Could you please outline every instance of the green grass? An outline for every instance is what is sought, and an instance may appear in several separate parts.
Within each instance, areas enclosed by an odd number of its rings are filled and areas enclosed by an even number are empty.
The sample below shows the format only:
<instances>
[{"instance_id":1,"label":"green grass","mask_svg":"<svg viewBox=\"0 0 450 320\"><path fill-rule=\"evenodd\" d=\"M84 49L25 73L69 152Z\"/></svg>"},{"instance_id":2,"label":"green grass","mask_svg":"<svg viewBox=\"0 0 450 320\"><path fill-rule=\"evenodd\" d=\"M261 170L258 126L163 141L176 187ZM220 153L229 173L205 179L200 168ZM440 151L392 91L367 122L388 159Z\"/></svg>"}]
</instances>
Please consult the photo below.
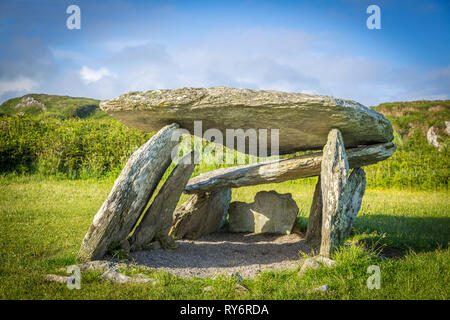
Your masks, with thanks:
<instances>
[{"instance_id":1,"label":"green grass","mask_svg":"<svg viewBox=\"0 0 450 320\"><path fill-rule=\"evenodd\" d=\"M339 263L338 268L313 270L298 278L296 271L264 272L254 280L244 280L244 284L251 290L246 293L238 293L234 291L235 280L225 276L209 279L183 279L160 272L151 275L161 280L156 286L138 284L120 285L100 281L98 271L83 274L80 290L69 290L65 285L45 282L43 275L76 263L76 255L84 235L97 211L112 187L113 179L93 180L65 180L31 175L27 176L8 175L0 177L0 299L449 299L449 270L450 254L448 243L450 238L449 195L447 191L431 191L421 192L393 189L367 189L360 214L355 224L354 233L334 256ZM306 219L312 199L313 183L296 184L282 183L278 184L242 188L233 190L233 200L251 201L257 191L274 189L281 193L291 192L300 209L299 219ZM367 267L374 264L381 268L381 290L370 290L366 288ZM329 283L331 291L326 293L311 293L310 289ZM396 256L389 259L379 254L380 252ZM202 291L205 286L212 286L212 292ZM183 196L180 202L186 200L187 196Z\"/></svg>"},{"instance_id":2,"label":"green grass","mask_svg":"<svg viewBox=\"0 0 450 320\"><path fill-rule=\"evenodd\" d=\"M263 272L257 279L243 281L250 291L244 294L234 292L235 279L223 276L213 279L182 279L160 272L151 275L161 280L157 286L141 285L116 285L98 280L101 274L93 272L83 274L81 290L68 290L65 285L44 282L43 275L76 263L76 256L83 237L97 211L108 194L115 179L131 154L152 135L125 126L98 109L99 100L62 96L31 94L35 99L45 104L47 111L34 107L25 110L14 108L21 98L10 99L0 106L0 299L269 299L449 299L449 253L450 226L448 180L450 173L449 137L445 132L445 121L450 119L450 100L384 103L374 108L386 115L394 126L397 151L390 159L365 168L369 187L351 236L333 256L340 264L336 268L311 271L299 278L295 272ZM274 184L243 188L233 190L233 200L251 202L256 192L263 190L275 190L281 193L291 192L300 210L297 221L305 231L316 178L309 178ZM382 271L382 290L367 290L367 266L377 264ZM425 134L430 126L436 126L443 147L440 151L428 145ZM196 167L194 175L223 166L202 163ZM331 291L326 293L311 293L310 289L329 283ZM204 286L213 286L213 291L203 292ZM183 195L180 204L189 197ZM127 272L147 272L141 269Z\"/></svg>"},{"instance_id":3,"label":"green grass","mask_svg":"<svg viewBox=\"0 0 450 320\"><path fill-rule=\"evenodd\" d=\"M68 178L76 178L109 175L116 170L120 170L134 151L147 141L153 134L143 132L126 126L114 119L71 119L63 120L55 118L25 117L15 116L13 117L0 117L0 172L37 173L48 176L59 175Z\"/></svg>"},{"instance_id":4,"label":"green grass","mask_svg":"<svg viewBox=\"0 0 450 320\"><path fill-rule=\"evenodd\" d=\"M401 102L383 103L374 108L376 110L388 117L396 131L403 136L410 135L411 131L421 130L424 135L425 132L429 127L434 126L440 129L445 129L445 121L449 121L450 117L450 100L440 100L430 101L424 100L422 101Z\"/></svg>"},{"instance_id":5,"label":"green grass","mask_svg":"<svg viewBox=\"0 0 450 320\"><path fill-rule=\"evenodd\" d=\"M405 187L414 189L418 188L425 190L440 188L448 188L448 178L450 174L450 150L449 146L450 137L446 132L445 122L450 120L450 100L437 100L433 101L418 101L383 103L373 108L385 115L390 121L395 131L394 140L398 147L396 153L387 161L382 162L376 166L376 172L368 171L368 180L376 180L376 185L384 187ZM437 130L438 140L442 147L441 151L429 145L426 138L427 132L432 126ZM375 173L376 179L370 176Z\"/></svg>"}]
</instances>

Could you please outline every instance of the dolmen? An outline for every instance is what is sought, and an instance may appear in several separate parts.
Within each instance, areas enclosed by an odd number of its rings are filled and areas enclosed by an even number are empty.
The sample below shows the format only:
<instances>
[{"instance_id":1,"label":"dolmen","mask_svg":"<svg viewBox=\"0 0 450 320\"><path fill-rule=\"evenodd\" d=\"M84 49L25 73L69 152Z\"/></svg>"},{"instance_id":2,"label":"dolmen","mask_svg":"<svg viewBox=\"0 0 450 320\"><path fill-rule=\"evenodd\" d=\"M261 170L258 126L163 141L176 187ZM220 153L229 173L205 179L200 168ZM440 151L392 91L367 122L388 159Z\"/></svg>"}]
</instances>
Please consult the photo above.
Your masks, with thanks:
<instances>
[{"instance_id":1,"label":"dolmen","mask_svg":"<svg viewBox=\"0 0 450 320\"><path fill-rule=\"evenodd\" d=\"M100 103L100 108L126 125L142 130L157 133L131 156L116 181L109 195L97 213L83 240L78 258L83 261L98 260L114 249L121 249L127 252L153 248L156 242L163 247L172 247L175 239L193 239L218 230L227 222L229 232L258 232L290 233L298 213L298 207L290 194L279 194L274 191L257 193L253 203L231 202L232 189L242 187L318 176L306 232L306 240L320 244L320 255L329 257L338 244L349 235L360 208L366 185L366 176L362 167L390 158L396 150L391 124L383 115L357 102L325 96L264 90L254 90L223 87L207 88L185 88L170 90L152 90L145 92L131 92ZM268 161L225 167L190 177L202 156L195 149L179 158L182 135L192 135L214 142L215 151L223 150L223 146L243 154L262 157ZM176 207L183 193L191 195L186 202ZM160 186L161 181L172 162L174 168ZM309 151L299 156L292 153Z\"/></svg>"}]
</instances>

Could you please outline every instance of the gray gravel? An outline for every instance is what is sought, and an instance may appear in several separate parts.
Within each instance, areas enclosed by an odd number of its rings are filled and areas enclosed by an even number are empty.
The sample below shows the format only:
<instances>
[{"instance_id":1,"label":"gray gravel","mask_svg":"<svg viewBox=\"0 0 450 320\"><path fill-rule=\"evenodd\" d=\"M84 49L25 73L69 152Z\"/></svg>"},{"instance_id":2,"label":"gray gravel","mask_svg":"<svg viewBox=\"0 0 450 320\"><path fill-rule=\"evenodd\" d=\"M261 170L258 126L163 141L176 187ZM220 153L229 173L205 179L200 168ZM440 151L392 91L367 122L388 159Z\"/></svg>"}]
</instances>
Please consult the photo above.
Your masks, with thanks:
<instances>
[{"instance_id":1,"label":"gray gravel","mask_svg":"<svg viewBox=\"0 0 450 320\"><path fill-rule=\"evenodd\" d=\"M311 248L299 234L283 235L232 233L220 232L204 236L197 240L177 240L178 247L174 250L166 250L162 249L131 253L130 260L137 264L160 270L182 277L213 277L219 274L225 274L230 275L237 272L244 278L254 278L258 272L265 270L290 270L297 269L300 263L300 251L310 254Z\"/></svg>"}]
</instances>

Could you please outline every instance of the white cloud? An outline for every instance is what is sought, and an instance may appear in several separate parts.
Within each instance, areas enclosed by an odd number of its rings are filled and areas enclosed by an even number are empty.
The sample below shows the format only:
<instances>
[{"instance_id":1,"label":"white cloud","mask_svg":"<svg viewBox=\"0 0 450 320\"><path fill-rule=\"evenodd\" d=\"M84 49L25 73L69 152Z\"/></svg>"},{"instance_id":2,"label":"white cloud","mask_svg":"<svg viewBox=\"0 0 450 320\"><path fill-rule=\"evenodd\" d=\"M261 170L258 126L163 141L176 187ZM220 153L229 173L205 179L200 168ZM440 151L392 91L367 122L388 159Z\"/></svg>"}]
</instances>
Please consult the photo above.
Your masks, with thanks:
<instances>
[{"instance_id":1,"label":"white cloud","mask_svg":"<svg viewBox=\"0 0 450 320\"><path fill-rule=\"evenodd\" d=\"M114 75L106 68L102 66L99 70L91 69L87 66L83 66L79 72L81 79L85 82L83 83L87 84L98 81L105 77L112 76Z\"/></svg>"},{"instance_id":2,"label":"white cloud","mask_svg":"<svg viewBox=\"0 0 450 320\"><path fill-rule=\"evenodd\" d=\"M235 33L231 32L200 39L196 42L186 42L177 46L171 46L149 43L139 45L139 41L130 41L134 46L126 46L120 51L110 51L109 57L94 62L114 70L120 77L110 78L106 81L93 83L88 87L84 87L84 94L92 93L102 99L111 98L127 91L172 88L187 86L196 87L225 86L255 89L268 89L329 95L342 98L352 99L367 105L375 105L382 102L395 100L428 99L448 96L448 91L442 84L448 83L448 69L422 71L416 66L411 66L400 69L393 63L372 57L363 56L346 49L337 50L333 41L334 34L307 34L296 30L259 28ZM430 72L429 78L423 76Z\"/></svg>"},{"instance_id":3,"label":"white cloud","mask_svg":"<svg viewBox=\"0 0 450 320\"><path fill-rule=\"evenodd\" d=\"M35 81L29 78L21 77L14 80L0 80L0 96L1 96L6 93L11 92L21 92L25 93L30 92L35 89L38 88L39 84Z\"/></svg>"},{"instance_id":4,"label":"white cloud","mask_svg":"<svg viewBox=\"0 0 450 320\"><path fill-rule=\"evenodd\" d=\"M108 41L97 43L105 50L97 52L98 60L85 55L61 51L54 53L57 64L44 47L39 58L19 54L24 50L14 50L15 61L0 61L0 100L13 96L13 93L3 94L17 88L16 94L22 94L37 87L43 93L83 96L101 99L109 99L129 91L164 88L225 86L255 89L266 89L327 95L354 100L367 105L375 105L382 102L421 99L449 98L450 78L450 65L437 68L425 68L415 65L399 67L394 61L385 61L375 56L364 56L336 42L336 34L308 34L298 30L267 28L254 28L246 30L215 32L210 36L176 43L152 43L138 39L126 41ZM95 68L87 66L100 66Z\"/></svg>"}]
</instances>

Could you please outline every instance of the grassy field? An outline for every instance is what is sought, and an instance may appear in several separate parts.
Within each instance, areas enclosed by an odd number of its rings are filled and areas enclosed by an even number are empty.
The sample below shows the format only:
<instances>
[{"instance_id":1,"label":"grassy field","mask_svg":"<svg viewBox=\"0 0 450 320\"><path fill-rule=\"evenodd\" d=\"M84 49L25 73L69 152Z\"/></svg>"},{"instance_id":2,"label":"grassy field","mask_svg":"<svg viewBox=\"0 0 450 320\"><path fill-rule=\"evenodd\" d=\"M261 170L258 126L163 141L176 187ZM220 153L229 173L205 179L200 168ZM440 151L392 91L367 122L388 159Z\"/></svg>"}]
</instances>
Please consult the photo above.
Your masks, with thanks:
<instances>
[{"instance_id":1,"label":"grassy field","mask_svg":"<svg viewBox=\"0 0 450 320\"><path fill-rule=\"evenodd\" d=\"M65 180L35 176L23 176L8 175L0 177L0 299L449 299L449 269L450 255L448 244L450 237L450 199L448 191L424 191L418 192L395 189L368 189L352 235L341 249L332 256L340 263L336 268L313 270L300 277L294 272L263 272L254 280L244 280L243 284L251 290L245 293L238 293L234 291L235 279L224 276L213 279L183 279L160 272L150 274L161 281L155 286L143 284L119 285L101 281L97 272L83 273L80 290L69 290L65 285L46 282L42 277L47 273L55 273L60 269L76 263L76 255L84 235L97 211L112 187L113 179L95 180ZM256 192L262 190L276 190L280 192L291 192L300 209L298 222L305 227L313 192L313 180L302 184L285 183L237 189L233 190L233 200L251 201ZM378 265L381 271L381 290L369 290L366 285L368 265ZM330 292L311 292L311 289L329 283ZM212 286L213 290L206 292L202 290L207 286Z\"/></svg>"},{"instance_id":2,"label":"grassy field","mask_svg":"<svg viewBox=\"0 0 450 320\"><path fill-rule=\"evenodd\" d=\"M374 108L387 116L395 129L394 140L398 147L394 155L387 160L365 168L369 188L351 236L333 258L339 262L339 267L311 271L300 277L294 272L264 272L256 280L245 280L244 285L251 289L246 293L235 293L235 281L227 276L214 279L182 279L160 272L151 275L161 280L158 285L117 285L100 281L100 274L93 272L83 274L81 290L68 290L65 285L45 282L43 276L76 263L76 256L82 240L95 214L107 196L114 182L130 155L153 135L123 125L99 109L95 99L37 94L31 94L33 98L46 106L45 110L35 106L15 108L22 98L13 98L0 105L0 299L356 299L448 299L450 295L449 284L450 200L448 186L450 171L450 141L445 122L450 119L450 100L383 103ZM315 183L316 178L233 190L233 200L251 202L257 191L264 190L275 190L281 193L291 192L300 210L297 222L305 231ZM366 285L368 265L378 265L381 270L381 290L369 290ZM427 130L433 126L437 131L441 150L431 147L426 140ZM222 166L202 163L195 168L194 175ZM331 290L325 293L311 292L311 289L328 283ZM202 291L207 286L213 287L212 291ZM182 196L180 203L186 200L188 196ZM146 272L141 269L127 272Z\"/></svg>"}]
</instances>

